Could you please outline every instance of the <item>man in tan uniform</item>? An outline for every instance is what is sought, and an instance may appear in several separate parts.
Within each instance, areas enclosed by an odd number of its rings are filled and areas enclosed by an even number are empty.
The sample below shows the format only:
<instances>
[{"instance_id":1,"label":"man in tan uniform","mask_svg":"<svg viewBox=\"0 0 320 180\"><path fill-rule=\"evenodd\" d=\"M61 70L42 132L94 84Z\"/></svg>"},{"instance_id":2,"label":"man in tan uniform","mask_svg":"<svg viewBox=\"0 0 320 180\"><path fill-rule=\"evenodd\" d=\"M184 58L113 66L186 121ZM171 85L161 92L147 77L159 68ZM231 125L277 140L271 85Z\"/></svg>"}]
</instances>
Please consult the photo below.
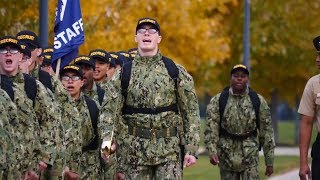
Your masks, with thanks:
<instances>
[{"instance_id":1,"label":"man in tan uniform","mask_svg":"<svg viewBox=\"0 0 320 180\"><path fill-rule=\"evenodd\" d=\"M301 115L300 126L300 140L299 144L300 154L300 168L299 175L301 180L310 179L312 174L312 179L320 179L320 170L319 172L320 164L320 137L319 133L320 129L320 110L319 112L320 106L320 74L314 76L309 79L306 85L301 99L300 104L298 111ZM318 134L316 140L313 144L311 153L312 161L311 172L308 163L308 150L313 127L314 118L317 120L317 126ZM319 37L314 38L313 42L318 54L316 60L317 66L320 70L320 35Z\"/></svg>"}]
</instances>

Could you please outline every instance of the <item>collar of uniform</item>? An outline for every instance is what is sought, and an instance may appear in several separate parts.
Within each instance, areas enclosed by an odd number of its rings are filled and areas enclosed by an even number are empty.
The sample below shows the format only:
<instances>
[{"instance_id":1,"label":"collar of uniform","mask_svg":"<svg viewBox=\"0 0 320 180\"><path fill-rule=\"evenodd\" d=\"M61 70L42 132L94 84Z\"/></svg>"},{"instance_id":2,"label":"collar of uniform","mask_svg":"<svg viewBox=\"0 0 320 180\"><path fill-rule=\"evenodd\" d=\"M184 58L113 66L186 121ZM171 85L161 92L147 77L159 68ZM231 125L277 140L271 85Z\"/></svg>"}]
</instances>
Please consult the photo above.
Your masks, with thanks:
<instances>
[{"instance_id":1,"label":"collar of uniform","mask_svg":"<svg viewBox=\"0 0 320 180\"><path fill-rule=\"evenodd\" d=\"M19 83L23 83L24 82L24 78L23 73L19 71L15 76L9 76L10 79L14 82Z\"/></svg>"},{"instance_id":2,"label":"collar of uniform","mask_svg":"<svg viewBox=\"0 0 320 180\"><path fill-rule=\"evenodd\" d=\"M92 98L93 98L95 92L97 92L97 88L96 83L97 82L93 81L92 89L91 90L85 89L83 89L84 94Z\"/></svg>"},{"instance_id":3,"label":"collar of uniform","mask_svg":"<svg viewBox=\"0 0 320 180\"><path fill-rule=\"evenodd\" d=\"M85 93L81 92L80 93L79 99L74 99L72 98L74 102L77 107L81 104L82 100L83 98L84 100L84 94Z\"/></svg>"},{"instance_id":4,"label":"collar of uniform","mask_svg":"<svg viewBox=\"0 0 320 180\"><path fill-rule=\"evenodd\" d=\"M99 82L95 82L97 86L98 84L100 87L106 83L108 83L108 78L107 78L104 80Z\"/></svg>"},{"instance_id":5,"label":"collar of uniform","mask_svg":"<svg viewBox=\"0 0 320 180\"><path fill-rule=\"evenodd\" d=\"M139 62L140 63L149 64L153 64L155 62L159 61L162 57L162 55L158 52L155 56L151 57L143 57L138 54L135 56L135 61Z\"/></svg>"},{"instance_id":6,"label":"collar of uniform","mask_svg":"<svg viewBox=\"0 0 320 180\"><path fill-rule=\"evenodd\" d=\"M245 92L242 94L234 94L231 86L229 89L229 91L231 95L236 96L241 96L241 97L246 95L249 94L249 88L247 85Z\"/></svg>"},{"instance_id":7,"label":"collar of uniform","mask_svg":"<svg viewBox=\"0 0 320 180\"><path fill-rule=\"evenodd\" d=\"M35 78L38 79L39 77L39 67L40 66L36 65L33 70L30 71L30 75Z\"/></svg>"}]
</instances>

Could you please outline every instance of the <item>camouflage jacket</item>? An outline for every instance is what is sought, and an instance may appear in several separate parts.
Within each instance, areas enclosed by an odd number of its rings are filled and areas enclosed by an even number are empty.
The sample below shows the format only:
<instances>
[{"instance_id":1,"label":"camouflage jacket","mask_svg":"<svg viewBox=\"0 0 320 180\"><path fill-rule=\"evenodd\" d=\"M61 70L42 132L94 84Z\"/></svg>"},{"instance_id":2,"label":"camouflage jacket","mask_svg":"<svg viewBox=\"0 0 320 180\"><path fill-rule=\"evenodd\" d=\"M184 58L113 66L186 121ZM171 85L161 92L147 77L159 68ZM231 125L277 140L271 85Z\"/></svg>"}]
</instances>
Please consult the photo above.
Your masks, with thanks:
<instances>
[{"instance_id":1,"label":"camouflage jacket","mask_svg":"<svg viewBox=\"0 0 320 180\"><path fill-rule=\"evenodd\" d=\"M100 106L99 99L98 95L97 86L96 82L93 82L93 85L91 90L83 89L82 91L84 94L85 95L89 97L95 101L97 102L98 106ZM104 95L103 101L105 100L105 96Z\"/></svg>"},{"instance_id":2,"label":"camouflage jacket","mask_svg":"<svg viewBox=\"0 0 320 180\"><path fill-rule=\"evenodd\" d=\"M67 96L66 99L60 99L59 103L63 104L63 108L61 108L61 113L64 131L63 130L64 138L63 144L65 149L62 154L62 158L64 159L64 166L65 166L69 167L71 171L79 173L81 172L80 168L83 143L83 134L82 130L83 126L83 121L82 117L81 117L75 102L71 97L72 96ZM61 170L60 167L59 170Z\"/></svg>"},{"instance_id":3,"label":"camouflage jacket","mask_svg":"<svg viewBox=\"0 0 320 180\"><path fill-rule=\"evenodd\" d=\"M37 62L36 65L33 70L31 70L29 74L36 79L39 80L39 71L40 67L41 66L37 65Z\"/></svg>"},{"instance_id":4,"label":"camouflage jacket","mask_svg":"<svg viewBox=\"0 0 320 180\"><path fill-rule=\"evenodd\" d=\"M119 112L117 104L118 99L119 95L113 85L109 83L108 83L104 86L105 94L104 99L100 110L100 114L98 126L99 133L101 140L110 140L112 132L114 131L113 125L116 123L119 118L117 118L118 112Z\"/></svg>"},{"instance_id":5,"label":"camouflage jacket","mask_svg":"<svg viewBox=\"0 0 320 180\"><path fill-rule=\"evenodd\" d=\"M100 82L95 81L96 84L98 85L103 89L104 89L106 88L106 84L109 82L107 77L104 81L100 81Z\"/></svg>"},{"instance_id":6,"label":"camouflage jacket","mask_svg":"<svg viewBox=\"0 0 320 180\"><path fill-rule=\"evenodd\" d=\"M183 123L185 145L186 153L194 155L198 148L198 144L200 139L199 134L199 110L197 98L194 87L193 79L182 66L178 65L179 73L178 88L177 93L179 97L177 99L174 82L171 78L162 60L162 55L159 53L152 57L142 57L137 55L133 61L130 82L128 87L126 103L121 92L121 81L120 70L115 74L111 82L116 89L120 97L116 104L118 111L119 122L117 124L117 141L121 140L119 151L119 157L126 155L121 163L145 165L154 165L169 161L178 161L180 138L178 135L169 137L151 138L144 138L129 134L128 127L142 128L150 130L155 129L162 130L168 128L175 128ZM124 104L138 108L145 108L166 107L174 104L179 103L180 115L172 111L168 111L155 114L122 114L122 109Z\"/></svg>"},{"instance_id":7,"label":"camouflage jacket","mask_svg":"<svg viewBox=\"0 0 320 180\"><path fill-rule=\"evenodd\" d=\"M30 104L29 104L28 108L32 107L36 115L37 120L34 125L38 127L37 131L30 131L33 133L38 132L40 137L40 141L42 146L41 151L41 160L49 164L53 165L56 155L56 151L61 151L62 142L63 138L61 136L61 131L62 127L61 120L61 114L56 114L57 110L51 95L49 94L47 90L42 84L42 83L36 80L37 91L34 103L34 107L32 100L28 99ZM20 90L24 90L25 83L23 74L20 72L15 76L10 78L17 84ZM23 95L26 96L26 94L24 91Z\"/></svg>"},{"instance_id":8,"label":"camouflage jacket","mask_svg":"<svg viewBox=\"0 0 320 180\"><path fill-rule=\"evenodd\" d=\"M81 121L81 127L83 147L90 144L94 139L95 137L94 131L90 114L89 108L85 99L85 97L82 92L79 99L75 101L77 109L78 109ZM83 151L81 157L81 178L84 179L95 179L99 176L99 172L101 168L99 156L100 154L98 150L86 150L88 151ZM96 101L97 108L98 107L99 109L99 107Z\"/></svg>"},{"instance_id":9,"label":"camouflage jacket","mask_svg":"<svg viewBox=\"0 0 320 180\"><path fill-rule=\"evenodd\" d=\"M39 129L38 120L35 113L34 109L30 107L32 107L32 100L28 99L24 90L18 83L14 82L13 83L14 105L15 104L17 109L16 113L18 117L16 119L11 115L10 120L10 124L14 127L14 132L17 138L17 144L19 144L18 149L15 151L20 153L17 153L13 157L17 159L17 163L15 167L16 171L16 174L24 172L28 169L32 169L37 167L38 161L38 156L39 158L41 148L39 138L39 133L38 135ZM7 110L9 115L15 112ZM8 103L6 107L14 108ZM22 74L18 74L18 76L23 78ZM1 98L5 98L4 94ZM10 77L13 79L16 77Z\"/></svg>"},{"instance_id":10,"label":"camouflage jacket","mask_svg":"<svg viewBox=\"0 0 320 180\"><path fill-rule=\"evenodd\" d=\"M260 128L257 136L251 136L241 140L233 139L227 136L219 136L220 123L219 104L219 99L221 92L212 98L207 108L207 113L205 133L205 141L206 147L210 155L213 154L218 154L220 161L219 166L224 169L236 171L241 171L249 167L256 166L258 165L259 155L259 144L262 145L265 157L265 164L273 166L274 150L275 145L273 131L271 124L271 119L270 110L264 98L258 94L258 96L261 102L260 107ZM248 93L250 89L247 89L245 94L241 95L234 95L231 88L229 90L230 95L226 105L225 110L221 124L222 127L232 134L244 134L257 128L255 112Z\"/></svg>"},{"instance_id":11,"label":"camouflage jacket","mask_svg":"<svg viewBox=\"0 0 320 180\"><path fill-rule=\"evenodd\" d=\"M14 174L19 174L18 170L16 169L16 165L19 160L22 160L16 158L20 157L16 153L19 152L18 145L18 140L13 127L10 123L17 123L17 109L6 92L1 89L0 90L0 135L0 154L1 152L0 161L0 171L2 171L6 174L8 179L13 179L13 175L14 175L12 171L13 171L17 172ZM1 177L1 172L0 174L0 179L2 179L5 177ZM14 177L19 179L19 176Z\"/></svg>"},{"instance_id":12,"label":"camouflage jacket","mask_svg":"<svg viewBox=\"0 0 320 180\"><path fill-rule=\"evenodd\" d=\"M92 126L90 114L89 109L85 100L85 98L82 92L79 100L75 100L75 103L81 119L82 131L82 139L83 145L87 145L93 140L94 136L93 128Z\"/></svg>"}]
</instances>

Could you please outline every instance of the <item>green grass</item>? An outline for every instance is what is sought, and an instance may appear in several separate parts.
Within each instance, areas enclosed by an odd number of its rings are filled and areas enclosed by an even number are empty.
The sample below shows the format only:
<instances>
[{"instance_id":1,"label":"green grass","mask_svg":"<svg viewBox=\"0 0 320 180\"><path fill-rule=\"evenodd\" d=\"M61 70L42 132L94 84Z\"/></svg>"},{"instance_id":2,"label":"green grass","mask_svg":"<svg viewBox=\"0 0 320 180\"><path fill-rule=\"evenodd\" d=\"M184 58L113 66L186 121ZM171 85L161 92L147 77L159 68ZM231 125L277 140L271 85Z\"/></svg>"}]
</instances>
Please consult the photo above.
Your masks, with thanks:
<instances>
[{"instance_id":1,"label":"green grass","mask_svg":"<svg viewBox=\"0 0 320 180\"><path fill-rule=\"evenodd\" d=\"M298 128L296 131L295 125L296 126L294 121L282 121L278 123L278 131L279 135L278 136L279 139L278 144L282 145L297 146L297 144L295 144L295 136L299 136L299 132ZM317 135L316 124L314 124L312 137L310 146L311 146L315 139Z\"/></svg>"},{"instance_id":2,"label":"green grass","mask_svg":"<svg viewBox=\"0 0 320 180\"><path fill-rule=\"evenodd\" d=\"M298 132L295 131L295 123L290 121L291 122L280 122L278 125L278 130L279 136L278 134L279 140L279 144L292 145L296 144L295 143L295 138L296 132L298 135Z\"/></svg>"},{"instance_id":3,"label":"green grass","mask_svg":"<svg viewBox=\"0 0 320 180\"><path fill-rule=\"evenodd\" d=\"M220 179L219 168L216 166L211 165L209 161L208 156L204 155L200 155L196 165L190 167L185 169L184 172L184 179L187 180L197 180L216 179ZM294 168L298 167L299 163L299 157L297 156L276 156L274 162L274 173L273 175L281 174L285 172L289 171ZM260 175L260 179L267 179L265 175L264 174L265 170L264 159L263 157L260 157L259 171Z\"/></svg>"}]
</instances>

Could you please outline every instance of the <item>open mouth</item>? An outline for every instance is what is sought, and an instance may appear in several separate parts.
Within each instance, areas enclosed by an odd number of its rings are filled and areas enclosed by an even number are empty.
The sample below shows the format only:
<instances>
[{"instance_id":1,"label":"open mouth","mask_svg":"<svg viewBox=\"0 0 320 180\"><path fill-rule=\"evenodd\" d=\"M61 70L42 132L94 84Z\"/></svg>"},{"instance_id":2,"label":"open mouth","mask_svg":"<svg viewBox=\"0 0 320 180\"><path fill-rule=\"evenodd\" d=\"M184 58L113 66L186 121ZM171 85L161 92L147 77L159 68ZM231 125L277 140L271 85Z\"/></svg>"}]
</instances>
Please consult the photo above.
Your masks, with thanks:
<instances>
[{"instance_id":1,"label":"open mouth","mask_svg":"<svg viewBox=\"0 0 320 180\"><path fill-rule=\"evenodd\" d=\"M143 39L143 42L146 43L151 43L151 40L149 39Z\"/></svg>"},{"instance_id":2,"label":"open mouth","mask_svg":"<svg viewBox=\"0 0 320 180\"><path fill-rule=\"evenodd\" d=\"M6 65L11 65L12 64L12 60L11 59L7 59L6 61Z\"/></svg>"},{"instance_id":3,"label":"open mouth","mask_svg":"<svg viewBox=\"0 0 320 180\"><path fill-rule=\"evenodd\" d=\"M74 87L72 86L67 86L66 90L67 89L69 91L73 91L74 89Z\"/></svg>"}]
</instances>

